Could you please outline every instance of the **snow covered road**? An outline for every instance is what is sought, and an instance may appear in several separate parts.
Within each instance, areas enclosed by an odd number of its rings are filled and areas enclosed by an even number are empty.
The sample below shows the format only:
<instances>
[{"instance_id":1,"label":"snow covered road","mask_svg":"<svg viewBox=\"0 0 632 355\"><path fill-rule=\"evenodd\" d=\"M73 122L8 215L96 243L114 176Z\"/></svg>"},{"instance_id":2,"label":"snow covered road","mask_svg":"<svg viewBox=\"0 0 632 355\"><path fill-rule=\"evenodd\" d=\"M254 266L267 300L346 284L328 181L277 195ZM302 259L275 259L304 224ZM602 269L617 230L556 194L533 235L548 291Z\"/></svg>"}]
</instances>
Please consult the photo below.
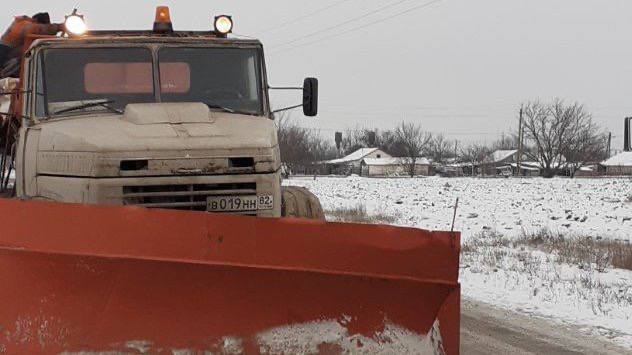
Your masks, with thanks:
<instances>
[{"instance_id":1,"label":"snow covered road","mask_svg":"<svg viewBox=\"0 0 632 355\"><path fill-rule=\"evenodd\" d=\"M465 299L462 302L461 333L461 354L468 355L509 354L569 354L602 354L606 355L625 354L627 350L609 342L597 339L583 331L571 326L564 326L536 317L531 317L515 312L492 307L486 304Z\"/></svg>"}]
</instances>

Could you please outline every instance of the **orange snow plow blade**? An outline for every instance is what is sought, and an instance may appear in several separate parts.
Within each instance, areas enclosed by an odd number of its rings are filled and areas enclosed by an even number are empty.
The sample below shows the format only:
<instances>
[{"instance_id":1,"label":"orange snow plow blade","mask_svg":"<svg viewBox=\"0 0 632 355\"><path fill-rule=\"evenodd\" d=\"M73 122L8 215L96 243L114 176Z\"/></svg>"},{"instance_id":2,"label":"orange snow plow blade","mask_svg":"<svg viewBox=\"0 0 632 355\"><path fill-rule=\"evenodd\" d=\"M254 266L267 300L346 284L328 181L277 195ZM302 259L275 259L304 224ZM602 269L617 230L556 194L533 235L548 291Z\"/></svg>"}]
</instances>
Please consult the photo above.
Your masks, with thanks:
<instances>
[{"instance_id":1,"label":"orange snow plow blade","mask_svg":"<svg viewBox=\"0 0 632 355\"><path fill-rule=\"evenodd\" d=\"M127 353L218 352L241 353L317 353L364 352L459 354L460 289L458 281L459 234L383 226L330 223L295 219L271 219L126 207L90 206L0 199L0 353L118 352Z\"/></svg>"}]
</instances>

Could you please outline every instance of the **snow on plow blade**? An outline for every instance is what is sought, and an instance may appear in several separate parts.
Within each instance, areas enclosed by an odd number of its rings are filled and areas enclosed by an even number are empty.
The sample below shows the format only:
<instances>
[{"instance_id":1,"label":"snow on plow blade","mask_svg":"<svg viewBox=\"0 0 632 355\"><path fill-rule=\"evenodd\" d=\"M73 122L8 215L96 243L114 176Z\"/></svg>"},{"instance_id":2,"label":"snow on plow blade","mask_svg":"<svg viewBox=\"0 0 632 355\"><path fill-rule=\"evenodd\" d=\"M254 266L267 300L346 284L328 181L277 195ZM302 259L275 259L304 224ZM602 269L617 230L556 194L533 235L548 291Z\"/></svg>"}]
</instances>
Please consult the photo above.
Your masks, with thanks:
<instances>
[{"instance_id":1,"label":"snow on plow blade","mask_svg":"<svg viewBox=\"0 0 632 355\"><path fill-rule=\"evenodd\" d=\"M0 199L0 353L118 352L127 353L171 353L177 351L203 351L237 353L337 353L341 352L459 354L460 288L458 282L459 237L457 233L435 232L399 227L331 223L294 219L266 219L191 212L33 202Z\"/></svg>"}]
</instances>

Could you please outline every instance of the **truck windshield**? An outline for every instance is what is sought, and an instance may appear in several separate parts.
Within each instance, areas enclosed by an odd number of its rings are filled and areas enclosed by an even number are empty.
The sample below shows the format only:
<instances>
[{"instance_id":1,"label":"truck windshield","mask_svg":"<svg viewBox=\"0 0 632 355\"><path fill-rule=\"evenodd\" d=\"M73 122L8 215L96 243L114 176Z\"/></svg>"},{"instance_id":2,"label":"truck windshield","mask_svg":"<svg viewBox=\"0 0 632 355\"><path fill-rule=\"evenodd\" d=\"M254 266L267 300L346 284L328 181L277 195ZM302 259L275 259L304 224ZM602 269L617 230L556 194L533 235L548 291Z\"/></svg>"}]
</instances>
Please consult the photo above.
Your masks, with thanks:
<instances>
[{"instance_id":1,"label":"truck windshield","mask_svg":"<svg viewBox=\"0 0 632 355\"><path fill-rule=\"evenodd\" d=\"M123 110L128 103L146 103L155 101L153 74L152 54L150 50L145 48L54 48L44 50L40 58L40 70L38 70L37 88L36 113L40 117L72 112L82 112L107 109L109 107L118 110Z\"/></svg>"},{"instance_id":2,"label":"truck windshield","mask_svg":"<svg viewBox=\"0 0 632 355\"><path fill-rule=\"evenodd\" d=\"M173 47L166 47L159 51L159 63L161 95L162 102L203 102L212 107L220 107L237 112L256 114L260 114L262 110L260 75L260 66L257 49L221 48L197 47L193 48Z\"/></svg>"},{"instance_id":3,"label":"truck windshield","mask_svg":"<svg viewBox=\"0 0 632 355\"><path fill-rule=\"evenodd\" d=\"M170 102L203 102L211 107L233 112L260 115L263 111L260 61L257 49L194 47L166 47L158 50L158 68L155 70L152 51L146 48L111 47L107 48L53 48L44 50L39 59L39 68L37 77L36 114L40 117L91 112L101 110L121 113L129 103ZM161 89L156 92L154 84L157 80Z\"/></svg>"}]
</instances>

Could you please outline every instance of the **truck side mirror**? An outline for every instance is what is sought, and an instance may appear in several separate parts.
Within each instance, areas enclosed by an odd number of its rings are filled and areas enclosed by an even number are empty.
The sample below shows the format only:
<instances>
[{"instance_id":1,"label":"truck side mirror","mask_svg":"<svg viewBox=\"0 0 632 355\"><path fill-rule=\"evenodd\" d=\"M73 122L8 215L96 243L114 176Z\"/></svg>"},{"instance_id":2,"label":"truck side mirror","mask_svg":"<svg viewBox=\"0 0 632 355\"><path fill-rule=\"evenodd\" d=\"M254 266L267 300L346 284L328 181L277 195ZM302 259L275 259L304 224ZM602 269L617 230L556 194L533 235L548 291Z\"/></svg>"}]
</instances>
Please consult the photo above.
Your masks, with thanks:
<instances>
[{"instance_id":1,"label":"truck side mirror","mask_svg":"<svg viewBox=\"0 0 632 355\"><path fill-rule=\"evenodd\" d=\"M303 100L302 104L296 105L275 110L271 112L273 114L284 111L291 110L296 108L303 107L303 112L305 116L313 117L317 115L318 109L318 79L314 78L305 78L304 81L303 87L276 87L268 86L269 90L303 90Z\"/></svg>"},{"instance_id":2,"label":"truck side mirror","mask_svg":"<svg viewBox=\"0 0 632 355\"><path fill-rule=\"evenodd\" d=\"M303 93L303 111L305 116L312 117L316 116L318 112L318 79L314 78L304 78Z\"/></svg>"}]
</instances>

